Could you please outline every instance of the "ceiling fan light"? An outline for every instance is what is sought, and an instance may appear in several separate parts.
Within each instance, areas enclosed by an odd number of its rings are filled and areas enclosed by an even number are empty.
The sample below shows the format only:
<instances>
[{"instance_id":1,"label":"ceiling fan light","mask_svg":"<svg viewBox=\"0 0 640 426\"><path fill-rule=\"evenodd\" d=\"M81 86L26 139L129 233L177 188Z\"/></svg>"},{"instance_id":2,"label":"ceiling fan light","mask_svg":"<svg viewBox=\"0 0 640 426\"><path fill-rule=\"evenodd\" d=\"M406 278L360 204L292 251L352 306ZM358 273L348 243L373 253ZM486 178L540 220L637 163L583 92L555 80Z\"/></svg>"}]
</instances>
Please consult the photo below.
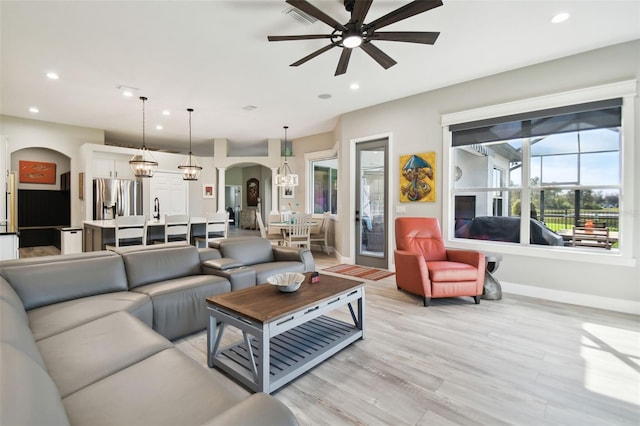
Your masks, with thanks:
<instances>
[{"instance_id":1,"label":"ceiling fan light","mask_svg":"<svg viewBox=\"0 0 640 426\"><path fill-rule=\"evenodd\" d=\"M357 34L351 34L343 38L343 46L347 48L354 48L359 47L362 43L363 40L361 35Z\"/></svg>"}]
</instances>

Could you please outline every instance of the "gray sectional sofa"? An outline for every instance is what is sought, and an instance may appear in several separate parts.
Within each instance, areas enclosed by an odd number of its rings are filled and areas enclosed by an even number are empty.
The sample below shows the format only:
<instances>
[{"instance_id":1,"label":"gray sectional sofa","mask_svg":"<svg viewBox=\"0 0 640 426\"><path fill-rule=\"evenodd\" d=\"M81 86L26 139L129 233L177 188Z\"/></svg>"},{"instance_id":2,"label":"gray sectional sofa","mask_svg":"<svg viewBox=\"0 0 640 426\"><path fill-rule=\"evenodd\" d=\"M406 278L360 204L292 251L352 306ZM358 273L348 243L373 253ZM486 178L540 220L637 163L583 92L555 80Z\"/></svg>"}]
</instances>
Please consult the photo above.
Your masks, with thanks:
<instances>
[{"instance_id":1,"label":"gray sectional sofa","mask_svg":"<svg viewBox=\"0 0 640 426\"><path fill-rule=\"evenodd\" d=\"M207 273L207 262L224 262L224 250L220 249L197 249L191 246L168 245L143 249L123 249L117 253L107 251L0 262L0 378L0 425L166 425L263 424L294 425L298 422L289 409L276 399L263 393L246 396L246 392L217 372L207 370L173 346L170 340L204 329L208 320L205 298L232 290L231 282L223 275L233 268L257 279L264 270L281 271L282 267L313 271L313 259L307 251L274 248L271 257L253 266L241 264L242 256L233 259L234 267L220 275ZM260 241L246 242L246 253L253 253L254 247L265 247ZM256 261L256 256L248 256L247 262Z\"/></svg>"}]
</instances>

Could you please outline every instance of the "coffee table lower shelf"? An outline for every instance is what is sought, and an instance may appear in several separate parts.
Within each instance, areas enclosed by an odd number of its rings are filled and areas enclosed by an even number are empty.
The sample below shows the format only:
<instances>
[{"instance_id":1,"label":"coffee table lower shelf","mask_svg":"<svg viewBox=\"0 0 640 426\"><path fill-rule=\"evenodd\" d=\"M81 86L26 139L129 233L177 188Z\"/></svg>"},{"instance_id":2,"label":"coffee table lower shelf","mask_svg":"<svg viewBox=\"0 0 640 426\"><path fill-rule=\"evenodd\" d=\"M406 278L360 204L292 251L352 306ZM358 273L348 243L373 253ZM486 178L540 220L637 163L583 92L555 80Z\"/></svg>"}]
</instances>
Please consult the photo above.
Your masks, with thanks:
<instances>
[{"instance_id":1,"label":"coffee table lower shelf","mask_svg":"<svg viewBox=\"0 0 640 426\"><path fill-rule=\"evenodd\" d=\"M253 356L256 364L261 364L259 342L254 338L250 339L252 350L252 354L248 351L246 343L242 341L221 350L214 361L215 367L219 368L252 390L257 391L273 392L282 386L325 360L355 341L363 337L362 330L351 324L326 316L320 316L283 333L270 338L270 357L269 378L268 389L258 389L254 376L251 357Z\"/></svg>"}]
</instances>

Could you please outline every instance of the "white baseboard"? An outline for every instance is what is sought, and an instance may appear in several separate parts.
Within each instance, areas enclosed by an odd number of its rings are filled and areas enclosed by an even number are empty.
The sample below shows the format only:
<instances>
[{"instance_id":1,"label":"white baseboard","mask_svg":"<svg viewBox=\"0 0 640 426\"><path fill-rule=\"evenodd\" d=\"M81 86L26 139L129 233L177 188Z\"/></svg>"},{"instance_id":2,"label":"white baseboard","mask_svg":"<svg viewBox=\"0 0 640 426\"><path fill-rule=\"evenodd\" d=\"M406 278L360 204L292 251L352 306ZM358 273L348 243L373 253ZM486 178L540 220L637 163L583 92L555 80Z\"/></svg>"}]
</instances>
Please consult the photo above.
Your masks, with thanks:
<instances>
[{"instance_id":1,"label":"white baseboard","mask_svg":"<svg viewBox=\"0 0 640 426\"><path fill-rule=\"evenodd\" d=\"M608 310L631 314L640 315L640 302L578 293L571 292L524 285L501 281L502 289L504 293L508 293L538 298L559 302Z\"/></svg>"}]
</instances>

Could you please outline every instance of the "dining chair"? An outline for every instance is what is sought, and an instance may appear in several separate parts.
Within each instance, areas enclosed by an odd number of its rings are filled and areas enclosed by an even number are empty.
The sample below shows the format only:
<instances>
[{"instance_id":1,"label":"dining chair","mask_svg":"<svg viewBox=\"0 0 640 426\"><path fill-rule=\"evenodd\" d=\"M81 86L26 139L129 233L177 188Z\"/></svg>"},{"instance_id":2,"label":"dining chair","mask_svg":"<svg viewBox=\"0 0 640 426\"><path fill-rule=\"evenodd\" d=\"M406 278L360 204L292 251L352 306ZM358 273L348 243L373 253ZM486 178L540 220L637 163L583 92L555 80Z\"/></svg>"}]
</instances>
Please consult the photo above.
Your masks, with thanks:
<instances>
[{"instance_id":1,"label":"dining chair","mask_svg":"<svg viewBox=\"0 0 640 426\"><path fill-rule=\"evenodd\" d=\"M115 219L115 245L107 245L106 249L111 250L118 247L128 245L146 245L147 235L147 219L145 215L135 215L133 216L117 216Z\"/></svg>"},{"instance_id":2,"label":"dining chair","mask_svg":"<svg viewBox=\"0 0 640 426\"><path fill-rule=\"evenodd\" d=\"M310 233L310 243L317 242L321 242L323 250L327 254L329 254L328 235L330 212L325 212L323 215L322 221L319 228L318 232L314 233Z\"/></svg>"},{"instance_id":3,"label":"dining chair","mask_svg":"<svg viewBox=\"0 0 640 426\"><path fill-rule=\"evenodd\" d=\"M179 241L184 241L188 244L190 244L191 230L190 215L180 214L176 215L165 215L164 238L164 243Z\"/></svg>"},{"instance_id":4,"label":"dining chair","mask_svg":"<svg viewBox=\"0 0 640 426\"><path fill-rule=\"evenodd\" d=\"M292 211L282 211L280 214L282 223L283 222L289 222L293 213Z\"/></svg>"},{"instance_id":5,"label":"dining chair","mask_svg":"<svg viewBox=\"0 0 640 426\"><path fill-rule=\"evenodd\" d=\"M288 227L287 233L284 237L284 246L297 247L305 246L310 249L310 225L311 227L310 215L306 214L293 214L290 219L291 223Z\"/></svg>"},{"instance_id":6,"label":"dining chair","mask_svg":"<svg viewBox=\"0 0 640 426\"><path fill-rule=\"evenodd\" d=\"M267 229L266 229L260 213L256 211L256 222L260 231L261 238L266 239L270 241L272 245L282 245L282 234L280 233L276 234L267 232Z\"/></svg>"},{"instance_id":7,"label":"dining chair","mask_svg":"<svg viewBox=\"0 0 640 426\"><path fill-rule=\"evenodd\" d=\"M194 240L197 247L209 247L209 241L215 239L224 239L228 237L228 225L229 219L227 211L220 213L209 213L205 214L206 221L205 226L205 233L204 237L196 237ZM204 245L200 244L204 243Z\"/></svg>"}]
</instances>

